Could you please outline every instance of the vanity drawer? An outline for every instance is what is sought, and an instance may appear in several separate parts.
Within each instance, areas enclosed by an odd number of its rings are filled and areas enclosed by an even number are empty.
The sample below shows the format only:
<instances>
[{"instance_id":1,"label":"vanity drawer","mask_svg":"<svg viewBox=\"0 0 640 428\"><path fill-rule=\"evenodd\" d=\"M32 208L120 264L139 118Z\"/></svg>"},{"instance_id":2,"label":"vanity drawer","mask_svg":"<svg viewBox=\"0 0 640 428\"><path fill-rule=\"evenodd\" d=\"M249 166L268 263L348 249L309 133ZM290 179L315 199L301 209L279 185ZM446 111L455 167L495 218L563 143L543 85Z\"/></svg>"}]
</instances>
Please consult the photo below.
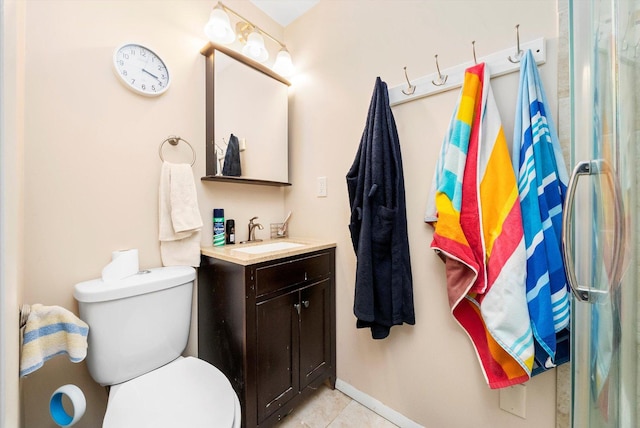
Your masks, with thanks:
<instances>
[{"instance_id":1,"label":"vanity drawer","mask_svg":"<svg viewBox=\"0 0 640 428\"><path fill-rule=\"evenodd\" d=\"M255 276L256 288L256 296L262 296L283 288L308 281L316 280L330 275L332 268L332 259L330 253L326 252L317 254L288 260L283 262L256 268Z\"/></svg>"}]
</instances>

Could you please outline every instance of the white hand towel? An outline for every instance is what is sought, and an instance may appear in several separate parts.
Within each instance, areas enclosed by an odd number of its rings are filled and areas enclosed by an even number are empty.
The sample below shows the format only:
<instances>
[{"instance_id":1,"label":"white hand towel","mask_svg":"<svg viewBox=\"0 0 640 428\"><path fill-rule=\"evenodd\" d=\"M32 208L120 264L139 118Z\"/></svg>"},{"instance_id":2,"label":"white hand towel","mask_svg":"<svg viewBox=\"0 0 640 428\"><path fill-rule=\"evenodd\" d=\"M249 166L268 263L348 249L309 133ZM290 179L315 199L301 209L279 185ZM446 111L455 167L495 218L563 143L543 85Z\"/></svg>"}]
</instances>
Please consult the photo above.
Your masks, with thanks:
<instances>
[{"instance_id":1,"label":"white hand towel","mask_svg":"<svg viewBox=\"0 0 640 428\"><path fill-rule=\"evenodd\" d=\"M176 233L200 230L203 225L197 201L197 195L192 172L190 165L186 164L176 164L171 167L170 195L171 209L171 217L173 228Z\"/></svg>"},{"instance_id":2,"label":"white hand towel","mask_svg":"<svg viewBox=\"0 0 640 428\"><path fill-rule=\"evenodd\" d=\"M87 345L88 325L66 309L58 306L44 306L40 304L33 304L24 328L20 362L20 377L25 376L40 368L48 360L57 355L67 354L70 360L75 363L82 361L87 355Z\"/></svg>"},{"instance_id":3,"label":"white hand towel","mask_svg":"<svg viewBox=\"0 0 640 428\"><path fill-rule=\"evenodd\" d=\"M201 232L197 231L190 236L181 240L167 241L161 241L160 249L163 266L187 266L200 267L200 250Z\"/></svg>"},{"instance_id":4,"label":"white hand towel","mask_svg":"<svg viewBox=\"0 0 640 428\"><path fill-rule=\"evenodd\" d=\"M164 266L181 265L200 266L200 230L203 225L197 201L197 196L191 168L189 164L174 164L167 162L163 162L161 173L159 193L159 239L161 243L161 258Z\"/></svg>"}]
</instances>

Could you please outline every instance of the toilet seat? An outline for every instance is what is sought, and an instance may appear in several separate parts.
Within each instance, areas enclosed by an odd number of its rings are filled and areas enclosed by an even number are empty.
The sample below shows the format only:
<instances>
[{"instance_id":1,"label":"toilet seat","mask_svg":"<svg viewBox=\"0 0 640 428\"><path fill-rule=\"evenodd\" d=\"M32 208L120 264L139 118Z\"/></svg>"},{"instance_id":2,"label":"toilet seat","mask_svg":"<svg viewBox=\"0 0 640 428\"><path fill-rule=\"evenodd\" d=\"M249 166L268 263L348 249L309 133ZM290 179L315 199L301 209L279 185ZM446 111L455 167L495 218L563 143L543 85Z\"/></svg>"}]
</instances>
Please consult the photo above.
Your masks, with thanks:
<instances>
[{"instance_id":1,"label":"toilet seat","mask_svg":"<svg viewBox=\"0 0 640 428\"><path fill-rule=\"evenodd\" d=\"M195 428L236 428L240 426L241 411L238 399L229 381L218 369L204 361L192 357L179 358L167 365L126 382L111 387L106 413L103 422L103 428L143 427L164 428L186 427Z\"/></svg>"}]
</instances>

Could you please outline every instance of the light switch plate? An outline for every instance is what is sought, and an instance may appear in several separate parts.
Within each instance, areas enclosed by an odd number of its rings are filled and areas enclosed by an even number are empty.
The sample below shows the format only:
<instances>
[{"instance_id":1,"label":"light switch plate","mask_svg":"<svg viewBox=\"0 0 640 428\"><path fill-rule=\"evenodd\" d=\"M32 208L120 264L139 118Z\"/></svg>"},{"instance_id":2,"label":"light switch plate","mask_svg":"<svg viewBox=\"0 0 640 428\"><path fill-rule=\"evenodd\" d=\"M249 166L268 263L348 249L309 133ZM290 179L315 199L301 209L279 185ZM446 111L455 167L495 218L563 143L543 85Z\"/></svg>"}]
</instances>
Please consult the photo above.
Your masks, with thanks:
<instances>
[{"instance_id":1,"label":"light switch plate","mask_svg":"<svg viewBox=\"0 0 640 428\"><path fill-rule=\"evenodd\" d=\"M526 419L526 385L516 385L500 389L500 407L501 409L520 417Z\"/></svg>"}]
</instances>

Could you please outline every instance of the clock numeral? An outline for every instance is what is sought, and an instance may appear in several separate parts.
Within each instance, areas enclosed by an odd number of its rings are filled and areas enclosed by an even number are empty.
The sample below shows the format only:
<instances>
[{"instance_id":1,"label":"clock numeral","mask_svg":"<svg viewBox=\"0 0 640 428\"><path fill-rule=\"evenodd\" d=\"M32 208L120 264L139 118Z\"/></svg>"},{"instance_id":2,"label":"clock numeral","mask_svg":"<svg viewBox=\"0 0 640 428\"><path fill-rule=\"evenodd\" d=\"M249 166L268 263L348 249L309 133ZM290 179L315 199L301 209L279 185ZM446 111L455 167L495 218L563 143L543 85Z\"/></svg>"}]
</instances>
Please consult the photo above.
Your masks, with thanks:
<instances>
[{"instance_id":1,"label":"clock numeral","mask_svg":"<svg viewBox=\"0 0 640 428\"><path fill-rule=\"evenodd\" d=\"M123 53L124 60L125 59L129 59L129 55L125 53Z\"/></svg>"},{"instance_id":2,"label":"clock numeral","mask_svg":"<svg viewBox=\"0 0 640 428\"><path fill-rule=\"evenodd\" d=\"M123 66L124 65L124 61L123 60L119 60L118 63L119 65Z\"/></svg>"},{"instance_id":3,"label":"clock numeral","mask_svg":"<svg viewBox=\"0 0 640 428\"><path fill-rule=\"evenodd\" d=\"M131 79L131 83L132 85L135 84L135 79Z\"/></svg>"},{"instance_id":4,"label":"clock numeral","mask_svg":"<svg viewBox=\"0 0 640 428\"><path fill-rule=\"evenodd\" d=\"M151 88L154 92L157 91L156 87L154 86L156 85L152 85Z\"/></svg>"},{"instance_id":5,"label":"clock numeral","mask_svg":"<svg viewBox=\"0 0 640 428\"><path fill-rule=\"evenodd\" d=\"M146 57L147 52L143 50L141 50L140 53L142 57Z\"/></svg>"},{"instance_id":6,"label":"clock numeral","mask_svg":"<svg viewBox=\"0 0 640 428\"><path fill-rule=\"evenodd\" d=\"M122 69L121 74L126 77L128 74L127 70L123 70Z\"/></svg>"},{"instance_id":7,"label":"clock numeral","mask_svg":"<svg viewBox=\"0 0 640 428\"><path fill-rule=\"evenodd\" d=\"M142 84L141 87L142 90L145 90L146 89L146 85L144 84Z\"/></svg>"}]
</instances>

